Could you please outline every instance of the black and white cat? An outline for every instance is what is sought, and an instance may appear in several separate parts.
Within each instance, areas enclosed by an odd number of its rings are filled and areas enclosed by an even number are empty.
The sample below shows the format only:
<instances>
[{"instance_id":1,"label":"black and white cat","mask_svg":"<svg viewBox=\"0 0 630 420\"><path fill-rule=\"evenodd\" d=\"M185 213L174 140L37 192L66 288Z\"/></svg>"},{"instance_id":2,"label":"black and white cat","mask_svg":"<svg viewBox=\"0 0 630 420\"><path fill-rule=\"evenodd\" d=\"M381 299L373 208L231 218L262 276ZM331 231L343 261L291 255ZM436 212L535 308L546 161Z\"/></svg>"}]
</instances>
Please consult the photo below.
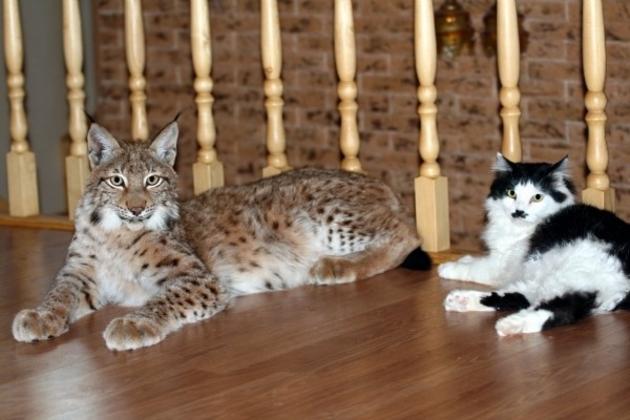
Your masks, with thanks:
<instances>
[{"instance_id":1,"label":"black and white cat","mask_svg":"<svg viewBox=\"0 0 630 420\"><path fill-rule=\"evenodd\" d=\"M454 290L447 295L444 304L447 311L489 311L500 310L519 311L496 322L496 331L501 336L537 332L551 327L573 323L590 314L630 308L630 225L609 212L586 205L575 204L574 189L568 175L568 162L566 158L554 164L538 163L512 163L499 153L494 167L495 177L486 204L488 222L483 238L489 250L489 255L481 257L466 256L454 262L439 265L438 272L442 278L475 282L496 287L497 291L492 293L468 290Z\"/></svg>"}]
</instances>

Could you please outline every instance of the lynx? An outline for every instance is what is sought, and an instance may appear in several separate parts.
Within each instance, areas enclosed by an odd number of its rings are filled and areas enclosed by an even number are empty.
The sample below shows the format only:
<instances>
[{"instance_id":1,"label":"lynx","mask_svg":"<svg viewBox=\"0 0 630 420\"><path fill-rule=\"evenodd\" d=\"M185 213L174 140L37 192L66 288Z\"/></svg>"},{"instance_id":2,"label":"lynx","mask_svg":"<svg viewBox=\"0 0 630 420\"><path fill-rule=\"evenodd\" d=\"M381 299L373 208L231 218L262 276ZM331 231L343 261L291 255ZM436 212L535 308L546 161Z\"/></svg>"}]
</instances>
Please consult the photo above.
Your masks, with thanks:
<instances>
[{"instance_id":1,"label":"lynx","mask_svg":"<svg viewBox=\"0 0 630 420\"><path fill-rule=\"evenodd\" d=\"M179 129L176 122L171 122L150 143L118 141L103 127L93 123L88 132L89 159L92 169L90 180L76 211L75 231L64 265L57 275L52 288L38 307L20 311L12 322L15 340L26 342L56 337L67 331L72 322L109 304L138 307L128 314L111 321L103 334L107 347L112 350L130 350L155 344L185 324L207 319L225 308L234 297L245 294L282 290L308 284L327 285L346 283L376 275L402 264L410 268L427 269L432 261L420 248L421 243L415 228L396 195L384 183L361 174L332 170L303 169L291 171L247 185L215 188L186 202L178 202L174 166Z\"/></svg>"}]
</instances>

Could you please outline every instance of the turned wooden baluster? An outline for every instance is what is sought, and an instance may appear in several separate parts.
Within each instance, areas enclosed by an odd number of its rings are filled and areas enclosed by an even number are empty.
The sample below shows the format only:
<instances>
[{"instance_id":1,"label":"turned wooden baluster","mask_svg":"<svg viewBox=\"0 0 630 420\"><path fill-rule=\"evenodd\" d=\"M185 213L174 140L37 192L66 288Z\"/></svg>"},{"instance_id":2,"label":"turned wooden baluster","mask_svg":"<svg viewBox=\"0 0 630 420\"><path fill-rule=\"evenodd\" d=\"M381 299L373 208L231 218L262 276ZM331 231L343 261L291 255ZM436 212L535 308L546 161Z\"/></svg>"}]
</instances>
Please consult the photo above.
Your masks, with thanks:
<instances>
[{"instance_id":1,"label":"turned wooden baluster","mask_svg":"<svg viewBox=\"0 0 630 420\"><path fill-rule=\"evenodd\" d=\"M137 140L145 140L148 136L148 132L145 102L146 104L146 96L144 92L146 82L143 75L145 63L144 38L141 4L140 0L125 0L125 24L126 46L126 55L128 67L130 75L129 79L130 97L132 115L131 116L131 129L132 139Z\"/></svg>"},{"instance_id":2,"label":"turned wooden baluster","mask_svg":"<svg viewBox=\"0 0 630 420\"><path fill-rule=\"evenodd\" d=\"M196 76L194 86L196 92L197 114L197 141L199 145L197 160L193 166L193 173L194 193L199 194L211 188L223 186L224 182L223 164L217 159L217 154L214 146L216 137L216 133L212 110L212 105L214 101L212 94L213 82L210 76L212 63L210 26L208 6L208 0L191 0L191 40L193 64Z\"/></svg>"},{"instance_id":3,"label":"turned wooden baluster","mask_svg":"<svg viewBox=\"0 0 630 420\"><path fill-rule=\"evenodd\" d=\"M87 130L84 108L85 93L83 89L84 83L84 77L82 73L82 65L83 61L81 24L78 0L63 0L63 19L64 51L67 73L66 82L68 90L67 97L69 105L69 133L71 140L70 154L65 158L66 168L66 177L68 212L69 217L73 219L77 203L84 190L89 174L89 169L87 157L86 134Z\"/></svg>"},{"instance_id":4,"label":"turned wooden baluster","mask_svg":"<svg viewBox=\"0 0 630 420\"><path fill-rule=\"evenodd\" d=\"M351 0L335 0L334 22L335 30L334 42L336 67L339 79L338 94L340 101L338 108L341 115L340 146L344 158L341 163L342 169L350 171L363 171L358 157L360 145L357 124L357 110L358 106L356 101L357 91L357 86L354 80L356 71L356 56L352 4Z\"/></svg>"},{"instance_id":5,"label":"turned wooden baluster","mask_svg":"<svg viewBox=\"0 0 630 420\"><path fill-rule=\"evenodd\" d=\"M519 107L520 93L518 86L519 77L520 53L518 29L518 21L515 0L497 0L497 54L499 74L502 87L500 91L500 100L502 105L501 114L503 125L502 154L512 162L520 162L522 158L522 148L519 133L519 125L520 111Z\"/></svg>"},{"instance_id":6,"label":"turned wooden baluster","mask_svg":"<svg viewBox=\"0 0 630 420\"><path fill-rule=\"evenodd\" d=\"M283 85L281 80L282 56L277 0L261 0L261 44L263 68L266 79L264 85L264 89L266 97L265 105L267 113L267 127L266 138L268 153L268 164L263 170L263 177L273 176L290 169L285 152L285 134L282 117L283 101L282 97Z\"/></svg>"},{"instance_id":7,"label":"turned wooden baluster","mask_svg":"<svg viewBox=\"0 0 630 420\"><path fill-rule=\"evenodd\" d=\"M9 196L9 213L14 216L24 217L39 214L39 206L35 156L30 150L27 140L27 124L23 102L25 94L24 87L24 77L22 72L23 56L23 50L19 6L17 0L4 0L3 4L4 14L4 32L5 60L8 74L7 78L8 94L11 109L10 120L11 148L7 156L7 169Z\"/></svg>"},{"instance_id":8,"label":"turned wooden baluster","mask_svg":"<svg viewBox=\"0 0 630 420\"><path fill-rule=\"evenodd\" d=\"M440 174L440 167L437 161L439 154L439 142L436 123L437 109L435 103L437 92L434 84L437 58L433 8L431 0L415 0L415 57L416 71L420 84L417 92L419 101L418 112L421 123L421 128L419 138L419 151L422 161L419 172L420 176L415 179L415 191L416 219L418 231L423 240L423 249L434 252L450 248L449 223L448 179Z\"/></svg>"},{"instance_id":9,"label":"turned wooden baluster","mask_svg":"<svg viewBox=\"0 0 630 420\"><path fill-rule=\"evenodd\" d=\"M606 119L605 108L607 100L604 91L606 65L605 38L602 5L600 0L583 0L583 63L585 79L588 91L585 96L585 102L587 110L586 121L588 128L588 137L586 162L590 172L587 178L587 187L582 194L583 202L599 207L614 211L615 207L615 192L610 186L609 178L606 172L608 161L608 154L605 136L605 125Z\"/></svg>"}]
</instances>

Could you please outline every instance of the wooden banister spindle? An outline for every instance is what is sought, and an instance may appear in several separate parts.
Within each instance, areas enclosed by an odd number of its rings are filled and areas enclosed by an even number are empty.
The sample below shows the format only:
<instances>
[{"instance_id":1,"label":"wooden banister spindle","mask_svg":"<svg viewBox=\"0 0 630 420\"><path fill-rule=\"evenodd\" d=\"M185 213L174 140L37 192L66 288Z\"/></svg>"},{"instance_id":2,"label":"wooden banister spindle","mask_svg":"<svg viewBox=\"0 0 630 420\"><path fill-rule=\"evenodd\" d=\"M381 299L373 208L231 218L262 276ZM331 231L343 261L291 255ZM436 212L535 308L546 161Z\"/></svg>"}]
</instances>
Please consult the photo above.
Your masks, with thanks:
<instances>
[{"instance_id":1,"label":"wooden banister spindle","mask_svg":"<svg viewBox=\"0 0 630 420\"><path fill-rule=\"evenodd\" d=\"M77 203L84 190L89 174L89 168L87 158L86 133L86 119L84 109L85 94L83 89L84 83L84 77L82 73L83 54L82 49L82 39L80 13L78 0L63 0L63 21L64 51L67 73L66 82L68 90L67 98L69 105L69 133L71 140L70 154L65 158L68 212L69 217L73 219Z\"/></svg>"},{"instance_id":2,"label":"wooden banister spindle","mask_svg":"<svg viewBox=\"0 0 630 420\"><path fill-rule=\"evenodd\" d=\"M39 206L35 156L30 150L27 140L28 128L23 103L25 94L24 87L24 76L22 72L23 58L23 49L19 7L18 0L4 0L3 4L5 60L8 74L7 78L8 94L10 102L10 122L11 148L7 156L7 169L9 196L9 211L11 215L23 217L39 214Z\"/></svg>"},{"instance_id":3,"label":"wooden banister spindle","mask_svg":"<svg viewBox=\"0 0 630 420\"><path fill-rule=\"evenodd\" d=\"M350 171L363 171L358 157L360 146L357 124L357 86L355 82L356 66L355 36L354 31L352 4L351 0L335 0L334 22L335 30L334 40L336 68L339 79L338 94L340 101L338 108L341 115L340 146L344 158L341 163L342 169Z\"/></svg>"},{"instance_id":4,"label":"wooden banister spindle","mask_svg":"<svg viewBox=\"0 0 630 420\"><path fill-rule=\"evenodd\" d=\"M144 91L146 84L145 79L143 75L145 63L144 35L141 4L140 0L125 0L125 20L126 54L127 62L130 75L129 79L130 97L132 115L131 116L131 129L132 139L137 140L144 140L148 138L148 130L146 114L146 96Z\"/></svg>"},{"instance_id":5,"label":"wooden banister spindle","mask_svg":"<svg viewBox=\"0 0 630 420\"><path fill-rule=\"evenodd\" d=\"M614 211L615 207L615 198L614 189L610 188L610 182L606 171L608 163L608 154L605 136L605 125L606 119L605 108L607 100L604 91L606 65L605 38L603 15L601 0L583 0L583 63L585 79L588 91L585 97L585 102L587 110L586 121L588 128L588 137L586 162L590 172L587 178L587 188L583 191L582 196L584 202L598 207Z\"/></svg>"},{"instance_id":6,"label":"wooden banister spindle","mask_svg":"<svg viewBox=\"0 0 630 420\"><path fill-rule=\"evenodd\" d=\"M216 131L212 111L212 107L214 100L212 94L213 82L210 76L212 63L211 41L208 0L191 0L191 40L193 64L196 76L194 86L196 92L197 114L197 141L199 145L197 160L193 166L193 173L194 193L199 194L211 188L223 186L224 182L223 164L217 159L217 154L214 147L216 136Z\"/></svg>"},{"instance_id":7,"label":"wooden banister spindle","mask_svg":"<svg viewBox=\"0 0 630 420\"><path fill-rule=\"evenodd\" d=\"M273 176L283 171L290 169L285 152L285 134L282 117L283 101L282 97L283 89L283 84L281 80L282 56L277 0L261 0L261 44L263 68L266 79L264 83L264 89L266 97L265 105L267 113L267 123L266 140L268 152L268 164L263 170L263 177Z\"/></svg>"},{"instance_id":8,"label":"wooden banister spindle","mask_svg":"<svg viewBox=\"0 0 630 420\"><path fill-rule=\"evenodd\" d=\"M421 122L421 127L419 139L419 152L423 162L420 167L420 176L415 179L416 220L418 231L423 239L423 249L434 252L445 250L450 247L448 190L448 179L440 174L440 167L437 161L439 154L439 143L436 120L437 110L435 103L437 92L434 84L435 80L437 55L432 0L415 0L415 57L416 71L420 84L418 91L418 97L419 101L418 112Z\"/></svg>"},{"instance_id":9,"label":"wooden banister spindle","mask_svg":"<svg viewBox=\"0 0 630 420\"><path fill-rule=\"evenodd\" d=\"M502 154L512 162L520 162L522 158L522 149L519 132L519 125L520 111L519 107L520 99L520 92L518 86L519 76L520 54L517 13L515 0L497 0L497 56L500 80L502 87L500 91L500 100L502 105L501 114L503 125Z\"/></svg>"}]
</instances>

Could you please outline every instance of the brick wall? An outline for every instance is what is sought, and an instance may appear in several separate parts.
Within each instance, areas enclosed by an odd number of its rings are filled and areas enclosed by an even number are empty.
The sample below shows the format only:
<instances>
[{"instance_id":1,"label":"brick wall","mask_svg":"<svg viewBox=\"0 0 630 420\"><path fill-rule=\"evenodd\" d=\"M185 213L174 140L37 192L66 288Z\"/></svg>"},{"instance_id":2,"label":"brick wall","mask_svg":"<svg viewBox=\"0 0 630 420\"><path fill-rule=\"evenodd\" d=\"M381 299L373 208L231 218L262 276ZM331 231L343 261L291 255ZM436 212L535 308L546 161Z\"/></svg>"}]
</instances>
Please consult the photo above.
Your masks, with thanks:
<instances>
[{"instance_id":1,"label":"brick wall","mask_svg":"<svg viewBox=\"0 0 630 420\"><path fill-rule=\"evenodd\" d=\"M357 49L359 120L362 165L370 174L387 180L413 206L413 181L418 168L417 146L418 126L416 92L417 82L413 68L413 0L354 0ZM531 0L519 3L530 41L521 63L522 118L521 129L525 160L555 160L569 153L576 182L581 189L584 183L585 130L581 65L580 4L579 0ZM460 247L476 246L483 221L482 205L491 179L489 168L500 145L500 121L498 115L498 88L495 59L484 56L479 41L473 54L438 63L439 123L442 170L450 179L452 243ZM336 168L339 161L333 41L332 1L310 0L278 0L282 30L285 123L289 161L292 166L317 165ZM259 0L211 0L211 16L217 149L226 169L226 183L233 184L257 179L265 163L264 116L259 38ZM178 164L184 195L190 194L192 162L195 156L195 124L189 37L188 0L143 0L147 48L147 79L148 115L153 131L182 109L182 139ZM618 213L630 220L630 11L630 4L622 0L604 0L607 35L608 75L606 90L608 97L608 138L611 155L609 173L617 193ZM122 1L118 0L98 0L95 23L99 78L98 118L118 136L128 136L129 116L124 58ZM471 14L476 32L483 30L482 18L494 0L459 0Z\"/></svg>"}]
</instances>

